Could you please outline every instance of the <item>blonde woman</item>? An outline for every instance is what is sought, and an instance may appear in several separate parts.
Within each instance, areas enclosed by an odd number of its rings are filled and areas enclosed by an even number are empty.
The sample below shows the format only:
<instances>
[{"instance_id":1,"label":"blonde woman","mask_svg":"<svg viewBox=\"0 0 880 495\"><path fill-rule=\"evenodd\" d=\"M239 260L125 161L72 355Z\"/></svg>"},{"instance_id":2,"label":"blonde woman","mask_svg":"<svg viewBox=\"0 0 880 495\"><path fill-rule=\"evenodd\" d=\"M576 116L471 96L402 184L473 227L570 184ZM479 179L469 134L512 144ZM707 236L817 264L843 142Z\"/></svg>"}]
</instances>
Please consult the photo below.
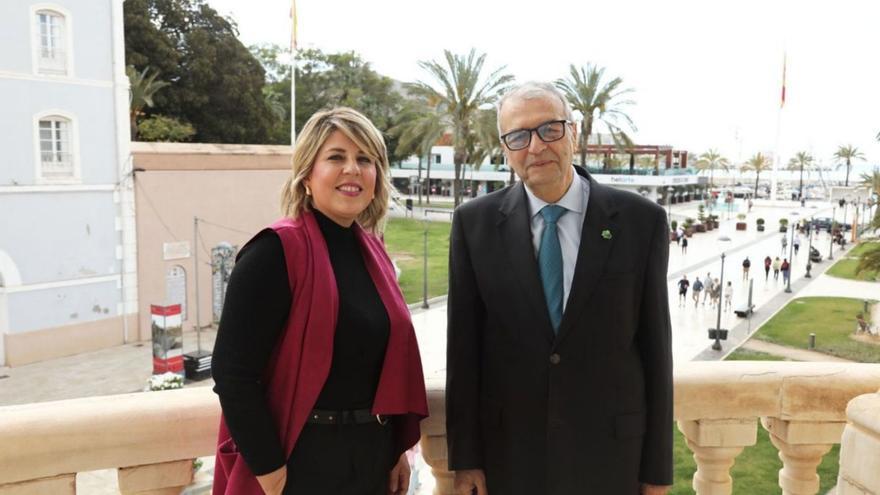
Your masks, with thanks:
<instances>
[{"instance_id":1,"label":"blonde woman","mask_svg":"<svg viewBox=\"0 0 880 495\"><path fill-rule=\"evenodd\" d=\"M242 248L230 280L213 356L213 373L222 410L213 494L258 495L332 493L338 495L379 495L407 493L410 470L404 452L419 439L419 421L428 415L420 360L409 312L397 285L393 266L374 231L387 211L390 184L387 178L388 158L382 135L367 118L352 109L338 108L314 114L301 130L293 155L293 169L281 195L283 218L262 231Z\"/></svg>"}]
</instances>

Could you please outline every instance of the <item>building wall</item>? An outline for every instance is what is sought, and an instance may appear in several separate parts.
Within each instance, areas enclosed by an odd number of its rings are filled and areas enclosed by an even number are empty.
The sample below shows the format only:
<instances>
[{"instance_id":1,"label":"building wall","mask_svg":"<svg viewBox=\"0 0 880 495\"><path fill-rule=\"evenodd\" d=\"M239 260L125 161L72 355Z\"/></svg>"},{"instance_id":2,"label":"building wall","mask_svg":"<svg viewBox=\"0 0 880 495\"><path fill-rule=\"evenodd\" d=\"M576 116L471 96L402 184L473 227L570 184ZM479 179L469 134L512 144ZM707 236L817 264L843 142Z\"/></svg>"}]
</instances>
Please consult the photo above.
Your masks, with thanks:
<instances>
[{"instance_id":1,"label":"building wall","mask_svg":"<svg viewBox=\"0 0 880 495\"><path fill-rule=\"evenodd\" d=\"M196 326L194 249L199 249L199 286L201 325L206 326L212 322L212 278L209 255L211 249L224 241L241 248L253 235L280 217L280 197L282 185L289 175L290 147L274 146L251 146L164 144L133 143L134 167L146 170L135 173L135 186L137 221L139 321L137 339L150 340L150 304L166 304L166 274L173 265L180 265L186 272L186 292L187 312L183 328L188 331ZM181 252L167 260L164 249L165 243L183 243L189 254L180 258ZM200 217L200 242L194 246L194 219Z\"/></svg>"},{"instance_id":2,"label":"building wall","mask_svg":"<svg viewBox=\"0 0 880 495\"><path fill-rule=\"evenodd\" d=\"M123 340L122 301L126 298L121 285L124 217L120 200L120 179L124 177L128 138L127 119L127 94L121 32L122 0L62 0L52 1L0 0L0 111L0 241L0 277L5 278L0 311L0 365L25 363L98 348ZM70 120L69 147L78 177L52 182L41 179L38 121L41 116L57 114ZM45 74L37 71L38 29L36 11L45 8L64 14L66 74Z\"/></svg>"}]
</instances>

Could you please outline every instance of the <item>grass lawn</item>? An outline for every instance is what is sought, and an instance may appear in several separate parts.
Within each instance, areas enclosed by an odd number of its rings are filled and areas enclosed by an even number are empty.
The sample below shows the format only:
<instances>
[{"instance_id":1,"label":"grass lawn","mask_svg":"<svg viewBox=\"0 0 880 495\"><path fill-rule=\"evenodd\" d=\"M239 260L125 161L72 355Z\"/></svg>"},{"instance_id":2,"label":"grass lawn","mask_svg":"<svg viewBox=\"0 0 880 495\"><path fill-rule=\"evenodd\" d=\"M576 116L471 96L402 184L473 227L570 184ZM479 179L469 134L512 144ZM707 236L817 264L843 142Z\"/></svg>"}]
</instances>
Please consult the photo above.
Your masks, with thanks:
<instances>
[{"instance_id":1,"label":"grass lawn","mask_svg":"<svg viewBox=\"0 0 880 495\"><path fill-rule=\"evenodd\" d=\"M411 219L391 218L388 223L384 235L387 252L401 270L400 285L407 303L413 303L421 300L423 293L424 233L424 222ZM448 254L451 223L445 222L429 222L428 249L428 298L446 294L448 287Z\"/></svg>"},{"instance_id":2,"label":"grass lawn","mask_svg":"<svg viewBox=\"0 0 880 495\"><path fill-rule=\"evenodd\" d=\"M872 271L863 272L862 274L856 275L856 268L858 264L858 257L865 251L877 248L880 244L876 242L862 242L852 249L847 255L847 257L835 263L827 272L829 275L841 278L866 281L874 281L880 279L880 273Z\"/></svg>"},{"instance_id":3,"label":"grass lawn","mask_svg":"<svg viewBox=\"0 0 880 495\"><path fill-rule=\"evenodd\" d=\"M855 316L863 310L863 301L859 299L827 297L809 297L796 299L790 302L755 334L755 338L795 348L807 349L809 333L816 333L816 351L860 362L873 363L880 363L880 346L856 341L850 338L855 329Z\"/></svg>"},{"instance_id":4,"label":"grass lawn","mask_svg":"<svg viewBox=\"0 0 880 495\"><path fill-rule=\"evenodd\" d=\"M787 358L768 353L742 348L738 348L727 356L724 360L731 361L793 361Z\"/></svg>"}]
</instances>

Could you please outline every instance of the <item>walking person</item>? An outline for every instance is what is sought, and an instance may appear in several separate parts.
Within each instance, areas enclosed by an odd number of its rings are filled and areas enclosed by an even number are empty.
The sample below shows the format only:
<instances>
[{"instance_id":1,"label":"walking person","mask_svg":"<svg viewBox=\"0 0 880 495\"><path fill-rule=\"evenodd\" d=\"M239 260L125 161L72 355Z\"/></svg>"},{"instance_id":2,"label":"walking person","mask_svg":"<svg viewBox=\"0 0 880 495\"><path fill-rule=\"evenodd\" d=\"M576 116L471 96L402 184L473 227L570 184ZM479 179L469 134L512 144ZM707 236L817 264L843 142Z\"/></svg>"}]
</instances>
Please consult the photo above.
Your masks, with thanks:
<instances>
[{"instance_id":1,"label":"walking person","mask_svg":"<svg viewBox=\"0 0 880 495\"><path fill-rule=\"evenodd\" d=\"M692 287L693 294L692 296L695 304L695 308L698 307L700 300L700 295L704 288L704 284L701 281L699 277L696 277Z\"/></svg>"},{"instance_id":2,"label":"walking person","mask_svg":"<svg viewBox=\"0 0 880 495\"><path fill-rule=\"evenodd\" d=\"M765 282L768 281L770 268L771 268L772 260L770 256L766 256L764 260L765 280Z\"/></svg>"},{"instance_id":3,"label":"walking person","mask_svg":"<svg viewBox=\"0 0 880 495\"><path fill-rule=\"evenodd\" d=\"M715 288L716 283L711 277L711 273L707 272L705 279L706 280L705 285L703 303L701 304L705 305L706 301L712 297L712 293Z\"/></svg>"},{"instance_id":4,"label":"walking person","mask_svg":"<svg viewBox=\"0 0 880 495\"><path fill-rule=\"evenodd\" d=\"M778 278L781 266L781 261L779 257L776 257L773 262L772 264L772 268L774 273L774 280L778 280Z\"/></svg>"},{"instance_id":5,"label":"walking person","mask_svg":"<svg viewBox=\"0 0 880 495\"><path fill-rule=\"evenodd\" d=\"M801 242L800 236L796 235L793 241L794 256L795 254L795 257L798 253Z\"/></svg>"},{"instance_id":6,"label":"walking person","mask_svg":"<svg viewBox=\"0 0 880 495\"><path fill-rule=\"evenodd\" d=\"M781 238L781 255L785 255L788 244L788 240L787 233L783 233L783 234Z\"/></svg>"},{"instance_id":7,"label":"walking person","mask_svg":"<svg viewBox=\"0 0 880 495\"><path fill-rule=\"evenodd\" d=\"M686 254L687 252L688 242L689 242L687 237L685 236L681 241L681 250L682 254Z\"/></svg>"},{"instance_id":8,"label":"walking person","mask_svg":"<svg viewBox=\"0 0 880 495\"><path fill-rule=\"evenodd\" d=\"M743 280L746 281L749 279L749 272L751 264L750 260L747 256L743 261L742 263L743 273Z\"/></svg>"},{"instance_id":9,"label":"walking person","mask_svg":"<svg viewBox=\"0 0 880 495\"><path fill-rule=\"evenodd\" d=\"M686 299L687 294L690 283L687 278L687 275L683 275L681 279L677 282L679 293L679 307L683 307L685 305Z\"/></svg>"},{"instance_id":10,"label":"walking person","mask_svg":"<svg viewBox=\"0 0 880 495\"><path fill-rule=\"evenodd\" d=\"M730 311L732 307L733 288L732 284L729 280L724 290L724 305L725 303L724 311Z\"/></svg>"},{"instance_id":11,"label":"walking person","mask_svg":"<svg viewBox=\"0 0 880 495\"><path fill-rule=\"evenodd\" d=\"M788 284L789 283L790 275L790 269L791 267L789 261L786 259L784 259L781 266L782 276L783 274L783 280L784 284Z\"/></svg>"},{"instance_id":12,"label":"walking person","mask_svg":"<svg viewBox=\"0 0 880 495\"><path fill-rule=\"evenodd\" d=\"M720 298L721 294L722 286L718 278L714 278L713 281L711 299L712 308L714 308L721 304Z\"/></svg>"}]
</instances>

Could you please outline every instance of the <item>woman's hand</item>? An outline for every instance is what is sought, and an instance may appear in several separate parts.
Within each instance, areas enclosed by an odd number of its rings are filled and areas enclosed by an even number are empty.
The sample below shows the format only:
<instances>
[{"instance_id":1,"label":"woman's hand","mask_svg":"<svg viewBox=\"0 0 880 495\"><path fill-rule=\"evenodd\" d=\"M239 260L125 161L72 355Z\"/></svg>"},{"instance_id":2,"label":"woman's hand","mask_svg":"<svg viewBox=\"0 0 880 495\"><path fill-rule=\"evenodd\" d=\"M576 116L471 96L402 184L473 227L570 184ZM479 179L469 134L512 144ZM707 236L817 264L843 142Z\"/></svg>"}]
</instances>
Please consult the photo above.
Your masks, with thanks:
<instances>
[{"instance_id":1,"label":"woman's hand","mask_svg":"<svg viewBox=\"0 0 880 495\"><path fill-rule=\"evenodd\" d=\"M389 495L405 495L408 491L411 472L411 468L404 452L400 457L397 463L392 469L390 473L389 486Z\"/></svg>"},{"instance_id":2,"label":"woman's hand","mask_svg":"<svg viewBox=\"0 0 880 495\"><path fill-rule=\"evenodd\" d=\"M282 467L270 473L256 477L259 484L266 495L281 495L286 484L286 477L287 475L286 466L282 466Z\"/></svg>"}]
</instances>

